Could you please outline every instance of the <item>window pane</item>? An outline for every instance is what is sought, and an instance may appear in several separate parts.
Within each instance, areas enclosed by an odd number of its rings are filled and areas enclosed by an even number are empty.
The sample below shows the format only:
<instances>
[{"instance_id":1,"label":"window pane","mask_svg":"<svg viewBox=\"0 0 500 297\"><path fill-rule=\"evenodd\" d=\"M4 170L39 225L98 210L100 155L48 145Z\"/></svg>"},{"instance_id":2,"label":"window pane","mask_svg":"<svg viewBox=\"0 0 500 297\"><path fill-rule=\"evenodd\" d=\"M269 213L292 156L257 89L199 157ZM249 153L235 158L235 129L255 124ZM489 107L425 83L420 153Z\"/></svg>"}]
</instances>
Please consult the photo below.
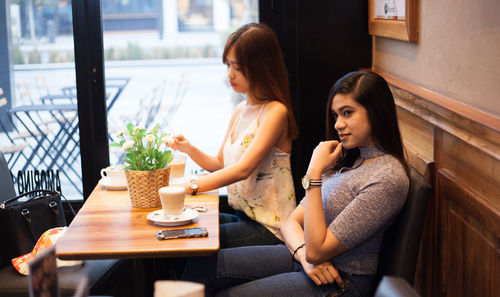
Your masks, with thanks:
<instances>
[{"instance_id":1,"label":"window pane","mask_svg":"<svg viewBox=\"0 0 500 297\"><path fill-rule=\"evenodd\" d=\"M178 0L178 11L179 31L206 31L213 30L213 5L211 0Z\"/></svg>"},{"instance_id":2,"label":"window pane","mask_svg":"<svg viewBox=\"0 0 500 297\"><path fill-rule=\"evenodd\" d=\"M1 142L0 149L5 155L10 171L17 179L16 189L22 192L32 189L38 185L44 188L59 187L68 199L82 199L82 191L78 121L76 103L71 1L12 1L9 8L0 7L1 35L0 45L2 54L0 65L1 70L4 75L0 76L0 138Z\"/></svg>"},{"instance_id":3,"label":"window pane","mask_svg":"<svg viewBox=\"0 0 500 297\"><path fill-rule=\"evenodd\" d=\"M120 8L120 1L103 1L104 36L105 58L105 71L108 94L108 128L111 140L117 139L115 135L129 122L149 128L159 123L163 132L182 133L195 145L205 152L215 156L221 144L234 106L242 97L233 93L226 80L226 67L222 64L221 55L228 34L244 23L257 21L258 17L257 1L192 0L161 0L155 10L155 28L148 27L151 15L140 11L136 11L121 15L123 22L128 23L127 27L113 26L112 22L118 22L116 15ZM110 148L110 161L112 165L123 163L123 151L119 148ZM198 168L188 159L188 172ZM140 0L128 0L127 2L131 7ZM112 8L110 3L114 3L118 7Z\"/></svg>"}]
</instances>

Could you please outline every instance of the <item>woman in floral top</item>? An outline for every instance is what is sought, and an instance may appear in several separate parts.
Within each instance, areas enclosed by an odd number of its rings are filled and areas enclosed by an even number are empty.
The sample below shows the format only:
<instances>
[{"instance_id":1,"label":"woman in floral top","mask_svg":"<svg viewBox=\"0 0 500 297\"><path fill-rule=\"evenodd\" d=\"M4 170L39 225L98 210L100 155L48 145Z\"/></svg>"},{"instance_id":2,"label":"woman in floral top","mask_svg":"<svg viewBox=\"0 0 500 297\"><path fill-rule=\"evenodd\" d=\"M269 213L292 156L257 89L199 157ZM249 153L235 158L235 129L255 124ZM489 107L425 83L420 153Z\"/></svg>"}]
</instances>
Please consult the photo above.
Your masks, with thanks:
<instances>
[{"instance_id":1,"label":"woman in floral top","mask_svg":"<svg viewBox=\"0 0 500 297\"><path fill-rule=\"evenodd\" d=\"M170 146L187 154L204 169L213 172L196 180L188 181L185 186L187 193L210 190L228 185L228 200L231 207L235 210L235 214L220 213L220 233L221 247L231 247L282 243L279 230L296 205L295 195L290 165L290 156L292 140L297 136L297 129L291 107L287 74L278 41L272 30L264 24L246 24L232 34L226 43L223 55L223 62L228 66L228 78L233 89L237 92L245 95L246 100L237 105L233 114L224 140L217 156L210 156L202 152L194 146L182 135L177 135Z\"/></svg>"}]
</instances>

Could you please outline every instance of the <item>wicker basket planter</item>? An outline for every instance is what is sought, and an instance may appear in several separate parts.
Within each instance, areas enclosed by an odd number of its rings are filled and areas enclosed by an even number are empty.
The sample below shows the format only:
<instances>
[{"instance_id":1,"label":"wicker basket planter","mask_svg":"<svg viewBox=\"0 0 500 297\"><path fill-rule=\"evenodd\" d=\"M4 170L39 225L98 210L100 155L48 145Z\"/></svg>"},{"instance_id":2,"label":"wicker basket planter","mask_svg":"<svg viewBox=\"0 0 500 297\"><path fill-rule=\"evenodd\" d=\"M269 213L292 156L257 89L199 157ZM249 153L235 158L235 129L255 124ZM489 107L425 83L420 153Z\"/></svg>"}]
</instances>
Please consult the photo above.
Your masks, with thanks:
<instances>
[{"instance_id":1,"label":"wicker basket planter","mask_svg":"<svg viewBox=\"0 0 500 297\"><path fill-rule=\"evenodd\" d=\"M130 198L133 207L142 208L156 208L161 206L161 204L158 190L162 187L169 185L169 181L170 167L165 168L152 171L147 171L125 170Z\"/></svg>"}]
</instances>

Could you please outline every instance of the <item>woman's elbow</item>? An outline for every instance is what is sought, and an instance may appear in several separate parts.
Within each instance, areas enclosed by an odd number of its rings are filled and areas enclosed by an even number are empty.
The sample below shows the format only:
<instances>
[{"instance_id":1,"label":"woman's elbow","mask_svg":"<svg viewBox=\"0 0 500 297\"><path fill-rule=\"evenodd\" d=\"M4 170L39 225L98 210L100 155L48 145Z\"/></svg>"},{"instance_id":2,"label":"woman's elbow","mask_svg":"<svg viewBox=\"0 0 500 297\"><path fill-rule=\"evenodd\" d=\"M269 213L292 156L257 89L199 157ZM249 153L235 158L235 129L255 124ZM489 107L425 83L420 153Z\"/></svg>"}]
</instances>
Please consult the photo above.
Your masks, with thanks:
<instances>
[{"instance_id":1,"label":"woman's elbow","mask_svg":"<svg viewBox=\"0 0 500 297\"><path fill-rule=\"evenodd\" d=\"M237 179L238 181L246 179L250 176L254 169L242 166L239 166L235 169L237 169L234 175Z\"/></svg>"},{"instance_id":2,"label":"woman's elbow","mask_svg":"<svg viewBox=\"0 0 500 297\"><path fill-rule=\"evenodd\" d=\"M326 261L325 257L319 253L313 250L307 249L306 250L306 261L311 264L317 265L322 263Z\"/></svg>"}]
</instances>

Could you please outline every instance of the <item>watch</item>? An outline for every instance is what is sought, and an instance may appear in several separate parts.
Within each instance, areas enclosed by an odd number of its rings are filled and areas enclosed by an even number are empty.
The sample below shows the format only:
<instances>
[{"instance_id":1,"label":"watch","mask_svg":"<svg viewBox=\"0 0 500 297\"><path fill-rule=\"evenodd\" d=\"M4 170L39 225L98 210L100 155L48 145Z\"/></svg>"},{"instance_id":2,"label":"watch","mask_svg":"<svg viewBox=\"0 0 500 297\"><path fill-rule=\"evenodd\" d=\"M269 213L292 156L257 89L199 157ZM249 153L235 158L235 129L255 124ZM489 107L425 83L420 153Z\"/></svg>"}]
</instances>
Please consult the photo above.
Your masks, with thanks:
<instances>
[{"instance_id":1,"label":"watch","mask_svg":"<svg viewBox=\"0 0 500 297\"><path fill-rule=\"evenodd\" d=\"M305 190L307 190L312 187L321 187L322 185L322 179L310 179L308 175L306 174L302 179L302 185Z\"/></svg>"},{"instance_id":2,"label":"watch","mask_svg":"<svg viewBox=\"0 0 500 297\"><path fill-rule=\"evenodd\" d=\"M191 188L192 193L190 194L195 195L196 195L198 191L199 187L198 179L194 178L190 180L189 185L190 190Z\"/></svg>"}]
</instances>

